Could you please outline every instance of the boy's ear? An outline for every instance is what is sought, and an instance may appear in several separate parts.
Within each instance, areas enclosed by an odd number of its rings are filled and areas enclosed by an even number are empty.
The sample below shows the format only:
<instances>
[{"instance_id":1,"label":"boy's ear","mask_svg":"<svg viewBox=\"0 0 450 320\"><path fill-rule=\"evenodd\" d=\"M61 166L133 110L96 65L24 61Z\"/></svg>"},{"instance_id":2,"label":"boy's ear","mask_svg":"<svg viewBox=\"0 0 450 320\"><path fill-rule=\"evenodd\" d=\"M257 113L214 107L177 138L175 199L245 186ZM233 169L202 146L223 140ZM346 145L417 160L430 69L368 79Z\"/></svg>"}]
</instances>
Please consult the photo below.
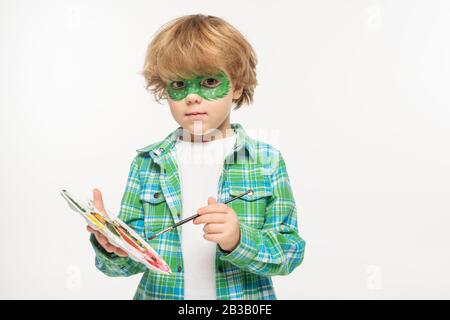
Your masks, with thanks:
<instances>
[{"instance_id":1,"label":"boy's ear","mask_svg":"<svg viewBox=\"0 0 450 320\"><path fill-rule=\"evenodd\" d=\"M243 90L243 87L238 85L235 85L233 88L233 99L236 100L240 98L242 94Z\"/></svg>"}]
</instances>

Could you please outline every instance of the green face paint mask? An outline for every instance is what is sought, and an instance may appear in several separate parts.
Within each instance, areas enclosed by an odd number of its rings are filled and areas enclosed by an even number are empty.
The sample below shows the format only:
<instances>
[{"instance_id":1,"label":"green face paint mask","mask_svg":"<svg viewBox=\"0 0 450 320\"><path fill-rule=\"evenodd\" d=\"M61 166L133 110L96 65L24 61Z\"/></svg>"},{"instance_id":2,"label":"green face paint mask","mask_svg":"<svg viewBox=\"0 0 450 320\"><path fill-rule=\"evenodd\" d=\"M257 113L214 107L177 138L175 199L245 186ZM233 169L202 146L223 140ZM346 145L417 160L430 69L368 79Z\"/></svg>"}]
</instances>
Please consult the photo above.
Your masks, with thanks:
<instances>
[{"instance_id":1,"label":"green face paint mask","mask_svg":"<svg viewBox=\"0 0 450 320\"><path fill-rule=\"evenodd\" d=\"M173 100L178 101L184 99L189 94L194 93L207 100L216 100L222 98L228 94L230 87L230 82L225 73L222 71L214 76L197 76L192 78L169 81L167 88L168 95Z\"/></svg>"}]
</instances>

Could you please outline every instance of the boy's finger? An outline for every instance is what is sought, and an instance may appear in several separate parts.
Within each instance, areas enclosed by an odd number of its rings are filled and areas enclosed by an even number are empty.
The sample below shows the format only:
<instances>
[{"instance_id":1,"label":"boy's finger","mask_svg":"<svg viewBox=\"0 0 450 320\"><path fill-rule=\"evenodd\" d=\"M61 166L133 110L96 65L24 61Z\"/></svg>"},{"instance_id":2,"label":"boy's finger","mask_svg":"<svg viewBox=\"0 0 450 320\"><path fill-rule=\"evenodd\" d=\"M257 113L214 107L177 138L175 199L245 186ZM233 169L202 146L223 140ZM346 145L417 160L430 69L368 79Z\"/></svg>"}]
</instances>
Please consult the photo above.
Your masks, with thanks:
<instances>
[{"instance_id":1,"label":"boy's finger","mask_svg":"<svg viewBox=\"0 0 450 320\"><path fill-rule=\"evenodd\" d=\"M221 234L204 234L203 236L206 240L211 241L217 243L221 240L222 236Z\"/></svg>"},{"instance_id":2,"label":"boy's finger","mask_svg":"<svg viewBox=\"0 0 450 320\"><path fill-rule=\"evenodd\" d=\"M118 256L125 257L129 256L128 255L125 251L120 248L116 247L115 252Z\"/></svg>"},{"instance_id":3,"label":"boy's finger","mask_svg":"<svg viewBox=\"0 0 450 320\"><path fill-rule=\"evenodd\" d=\"M210 223L224 223L226 220L226 218L224 214L222 213L210 213L208 214L202 215L194 219L193 223L195 224Z\"/></svg>"},{"instance_id":4,"label":"boy's finger","mask_svg":"<svg viewBox=\"0 0 450 320\"><path fill-rule=\"evenodd\" d=\"M208 223L203 227L203 231L208 234L210 234L223 233L225 224Z\"/></svg>"},{"instance_id":5,"label":"boy's finger","mask_svg":"<svg viewBox=\"0 0 450 320\"><path fill-rule=\"evenodd\" d=\"M227 213L229 208L227 205L226 205L222 203L215 203L217 204L212 204L205 207L199 208L197 211L200 215L208 213L214 213L212 212L220 213L218 212Z\"/></svg>"},{"instance_id":6,"label":"boy's finger","mask_svg":"<svg viewBox=\"0 0 450 320\"><path fill-rule=\"evenodd\" d=\"M86 228L88 232L95 234L102 234L97 230L95 229L88 225L87 224Z\"/></svg>"},{"instance_id":7,"label":"boy's finger","mask_svg":"<svg viewBox=\"0 0 450 320\"><path fill-rule=\"evenodd\" d=\"M112 245L108 243L103 245L102 245L105 250L109 253L111 253L115 252L115 247Z\"/></svg>"},{"instance_id":8,"label":"boy's finger","mask_svg":"<svg viewBox=\"0 0 450 320\"><path fill-rule=\"evenodd\" d=\"M108 239L104 236L100 234L96 234L97 241L102 245L108 244L109 243Z\"/></svg>"},{"instance_id":9,"label":"boy's finger","mask_svg":"<svg viewBox=\"0 0 450 320\"><path fill-rule=\"evenodd\" d=\"M93 202L96 209L97 209L103 214L107 217L109 218L108 214L106 212L103 201L102 195L100 190L96 188L94 188L93 191L93 198L94 196Z\"/></svg>"},{"instance_id":10,"label":"boy's finger","mask_svg":"<svg viewBox=\"0 0 450 320\"><path fill-rule=\"evenodd\" d=\"M111 244L106 237L100 234L99 234L97 238L98 243L108 252L110 253L114 253L113 252L120 256L128 256L128 254L126 252L119 248Z\"/></svg>"},{"instance_id":11,"label":"boy's finger","mask_svg":"<svg viewBox=\"0 0 450 320\"><path fill-rule=\"evenodd\" d=\"M97 239L99 237L100 233L100 232L94 229L88 225L87 226L87 231L95 235Z\"/></svg>"}]
</instances>

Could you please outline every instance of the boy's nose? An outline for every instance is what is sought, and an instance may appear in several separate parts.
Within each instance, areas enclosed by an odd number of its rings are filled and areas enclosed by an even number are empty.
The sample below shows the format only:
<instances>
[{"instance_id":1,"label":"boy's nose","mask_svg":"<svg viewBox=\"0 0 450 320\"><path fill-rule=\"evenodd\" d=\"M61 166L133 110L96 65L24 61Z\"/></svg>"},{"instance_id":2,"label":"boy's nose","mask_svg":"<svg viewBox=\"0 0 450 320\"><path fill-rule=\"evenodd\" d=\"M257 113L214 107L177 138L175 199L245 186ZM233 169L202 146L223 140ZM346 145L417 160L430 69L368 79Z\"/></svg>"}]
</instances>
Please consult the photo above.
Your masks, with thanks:
<instances>
[{"instance_id":1,"label":"boy's nose","mask_svg":"<svg viewBox=\"0 0 450 320\"><path fill-rule=\"evenodd\" d=\"M188 94L185 99L187 105L198 104L200 104L202 102L202 98L198 95L194 93L190 93L192 94Z\"/></svg>"}]
</instances>

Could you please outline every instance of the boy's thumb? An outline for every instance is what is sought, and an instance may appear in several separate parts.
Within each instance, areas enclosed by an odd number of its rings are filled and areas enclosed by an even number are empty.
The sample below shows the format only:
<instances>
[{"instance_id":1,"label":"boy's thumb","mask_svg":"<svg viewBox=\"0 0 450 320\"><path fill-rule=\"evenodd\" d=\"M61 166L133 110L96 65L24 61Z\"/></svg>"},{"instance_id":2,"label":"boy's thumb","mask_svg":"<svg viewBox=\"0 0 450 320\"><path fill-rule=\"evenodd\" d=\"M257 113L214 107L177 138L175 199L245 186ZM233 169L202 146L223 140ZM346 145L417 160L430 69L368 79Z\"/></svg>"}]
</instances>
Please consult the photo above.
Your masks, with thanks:
<instances>
[{"instance_id":1,"label":"boy's thumb","mask_svg":"<svg viewBox=\"0 0 450 320\"><path fill-rule=\"evenodd\" d=\"M95 208L101 212L101 213L106 215L107 216L108 216L105 209L102 197L102 195L99 189L94 188L93 191L93 201Z\"/></svg>"},{"instance_id":2,"label":"boy's thumb","mask_svg":"<svg viewBox=\"0 0 450 320\"><path fill-rule=\"evenodd\" d=\"M216 199L213 197L209 197L208 200L208 205L217 203Z\"/></svg>"}]
</instances>

